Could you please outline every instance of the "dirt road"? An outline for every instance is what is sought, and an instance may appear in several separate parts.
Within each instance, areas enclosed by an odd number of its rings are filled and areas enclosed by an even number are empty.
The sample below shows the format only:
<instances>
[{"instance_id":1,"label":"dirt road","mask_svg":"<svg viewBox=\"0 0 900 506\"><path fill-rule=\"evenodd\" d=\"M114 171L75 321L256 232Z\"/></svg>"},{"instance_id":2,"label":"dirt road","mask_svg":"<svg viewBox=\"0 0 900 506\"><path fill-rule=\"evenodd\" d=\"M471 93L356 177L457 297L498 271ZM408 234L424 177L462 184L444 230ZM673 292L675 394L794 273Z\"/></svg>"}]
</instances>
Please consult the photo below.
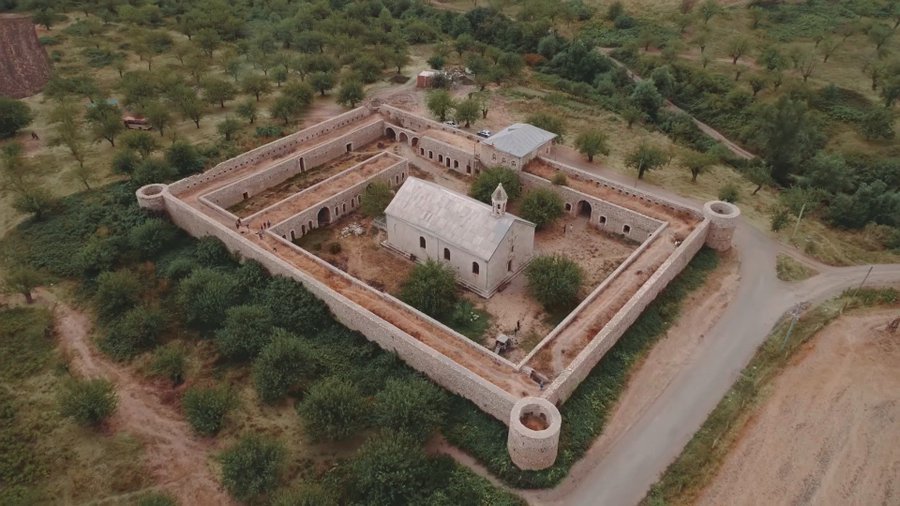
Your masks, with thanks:
<instances>
[{"instance_id":1,"label":"dirt road","mask_svg":"<svg viewBox=\"0 0 900 506\"><path fill-rule=\"evenodd\" d=\"M38 297L54 306L55 323L60 346L69 359L70 366L77 375L89 378L106 378L115 384L118 396L118 406L110 422L111 430L130 433L144 443L144 464L159 486L178 500L179 504L192 505L225 505L234 503L220 486L208 464L212 445L193 436L188 425L175 410L161 402L158 389L136 379L131 372L100 354L91 341L92 323L86 315L57 300L47 291L39 290Z\"/></svg>"},{"instance_id":2,"label":"dirt road","mask_svg":"<svg viewBox=\"0 0 900 506\"><path fill-rule=\"evenodd\" d=\"M900 468L900 401L897 396L900 389L900 335L885 332L886 323L900 315L900 310L894 308L867 311L842 317L821 331L803 348L769 388L771 396L758 408L712 482L697 501L698 505L815 504L848 504L859 505L896 504L900 484L897 479Z\"/></svg>"}]
</instances>

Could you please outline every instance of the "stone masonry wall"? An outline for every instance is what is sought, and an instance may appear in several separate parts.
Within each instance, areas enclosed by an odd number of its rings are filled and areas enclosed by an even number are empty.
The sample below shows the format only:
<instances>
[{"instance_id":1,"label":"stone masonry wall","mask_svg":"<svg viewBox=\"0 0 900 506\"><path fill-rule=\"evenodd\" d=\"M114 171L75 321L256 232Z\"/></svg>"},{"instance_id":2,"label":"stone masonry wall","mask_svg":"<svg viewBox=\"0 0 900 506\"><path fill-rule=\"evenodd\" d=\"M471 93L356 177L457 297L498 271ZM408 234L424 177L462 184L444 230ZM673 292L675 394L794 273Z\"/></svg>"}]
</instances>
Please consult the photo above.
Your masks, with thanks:
<instances>
[{"instance_id":1,"label":"stone masonry wall","mask_svg":"<svg viewBox=\"0 0 900 506\"><path fill-rule=\"evenodd\" d=\"M709 220L704 220L691 233L676 250L654 273L578 355L554 380L541 396L556 404L564 402L587 376L605 354L637 319L646 308L672 280L683 270L704 244L710 224Z\"/></svg>"},{"instance_id":2,"label":"stone masonry wall","mask_svg":"<svg viewBox=\"0 0 900 506\"><path fill-rule=\"evenodd\" d=\"M477 160L474 154L444 142L427 136L421 137L417 148L413 148L417 155L455 171L464 174L471 174L473 170L477 167Z\"/></svg>"},{"instance_id":3,"label":"stone masonry wall","mask_svg":"<svg viewBox=\"0 0 900 506\"><path fill-rule=\"evenodd\" d=\"M515 400L510 394L466 369L353 302L252 242L246 241L240 234L202 214L166 192L165 197L167 211L173 222L193 236L200 237L209 235L217 237L232 251L240 254L245 258L258 261L274 275L290 277L300 282L328 306L338 321L353 330L358 331L387 351L396 353L406 363L449 390L469 399L485 412L506 423ZM329 268L352 283L361 283L291 244L283 240L283 247L290 247Z\"/></svg>"},{"instance_id":4,"label":"stone masonry wall","mask_svg":"<svg viewBox=\"0 0 900 506\"><path fill-rule=\"evenodd\" d=\"M567 212L574 215L579 212L578 203L584 200L591 205L592 211L589 221L598 228L611 233L622 235L642 243L650 236L664 223L639 213L581 192L565 186L555 185L544 179L529 173L521 172L520 179L526 188L542 187L551 189L561 196L568 207Z\"/></svg>"},{"instance_id":5,"label":"stone masonry wall","mask_svg":"<svg viewBox=\"0 0 900 506\"><path fill-rule=\"evenodd\" d=\"M176 195L197 185L217 178L222 175L250 164L254 164L266 159L276 158L290 151L299 144L307 142L342 127L370 116L372 112L368 107L360 107L304 129L254 149L234 158L227 160L204 172L181 180L169 185L169 191Z\"/></svg>"},{"instance_id":6,"label":"stone masonry wall","mask_svg":"<svg viewBox=\"0 0 900 506\"><path fill-rule=\"evenodd\" d=\"M256 194L281 183L300 173L311 169L335 159L347 152L346 145L351 144L353 149L369 144L382 136L383 130L383 120L347 133L328 142L292 156L264 170L254 173L205 196L208 200L224 208L228 208L244 200L244 194L249 198ZM299 161L303 160L302 167Z\"/></svg>"},{"instance_id":7,"label":"stone masonry wall","mask_svg":"<svg viewBox=\"0 0 900 506\"><path fill-rule=\"evenodd\" d=\"M451 133L470 140L479 141L479 137L457 128L451 127L442 123L425 118L389 105L380 105L378 109L381 114L388 118L390 123L393 123L401 127L418 132L428 129L433 129Z\"/></svg>"}]
</instances>

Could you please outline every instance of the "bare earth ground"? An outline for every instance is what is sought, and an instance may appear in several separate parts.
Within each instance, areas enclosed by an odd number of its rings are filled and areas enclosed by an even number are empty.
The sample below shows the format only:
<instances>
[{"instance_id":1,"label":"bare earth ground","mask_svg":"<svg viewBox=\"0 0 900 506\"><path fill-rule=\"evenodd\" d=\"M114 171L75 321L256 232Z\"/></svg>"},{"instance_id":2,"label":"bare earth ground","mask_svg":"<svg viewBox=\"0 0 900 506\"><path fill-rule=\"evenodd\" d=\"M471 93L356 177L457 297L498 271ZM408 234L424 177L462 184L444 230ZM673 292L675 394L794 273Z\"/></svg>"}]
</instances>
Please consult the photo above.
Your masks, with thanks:
<instances>
[{"instance_id":1,"label":"bare earth ground","mask_svg":"<svg viewBox=\"0 0 900 506\"><path fill-rule=\"evenodd\" d=\"M92 324L86 315L58 301L48 292L40 290L37 297L53 304L60 347L69 359L70 367L79 375L90 378L106 378L115 384L119 403L109 425L111 430L131 433L144 443L144 465L159 485L178 500L179 504L233 504L229 496L223 491L208 464L208 455L213 448L211 444L194 437L185 421L175 410L163 402L157 389L136 379L131 372L102 356L91 342Z\"/></svg>"},{"instance_id":2,"label":"bare earth ground","mask_svg":"<svg viewBox=\"0 0 900 506\"><path fill-rule=\"evenodd\" d=\"M703 493L697 504L719 505L794 504L895 505L900 498L900 375L900 334L889 334L885 329L887 323L900 315L897 308L871 310L841 317L818 334L797 354L790 364L770 386L771 396L757 409L711 484Z\"/></svg>"}]
</instances>

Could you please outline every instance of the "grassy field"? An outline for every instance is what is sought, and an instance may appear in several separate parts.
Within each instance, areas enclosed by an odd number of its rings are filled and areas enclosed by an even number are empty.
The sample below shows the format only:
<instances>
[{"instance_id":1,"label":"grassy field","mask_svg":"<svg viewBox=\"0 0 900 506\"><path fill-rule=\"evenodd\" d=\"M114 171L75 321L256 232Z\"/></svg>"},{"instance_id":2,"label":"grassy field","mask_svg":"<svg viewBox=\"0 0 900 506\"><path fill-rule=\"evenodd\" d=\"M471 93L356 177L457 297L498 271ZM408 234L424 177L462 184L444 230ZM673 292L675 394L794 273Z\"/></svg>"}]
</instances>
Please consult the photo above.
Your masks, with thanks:
<instances>
[{"instance_id":1,"label":"grassy field","mask_svg":"<svg viewBox=\"0 0 900 506\"><path fill-rule=\"evenodd\" d=\"M776 262L777 279L790 282L801 281L818 274L816 271L800 263L791 257L786 255L778 255Z\"/></svg>"}]
</instances>

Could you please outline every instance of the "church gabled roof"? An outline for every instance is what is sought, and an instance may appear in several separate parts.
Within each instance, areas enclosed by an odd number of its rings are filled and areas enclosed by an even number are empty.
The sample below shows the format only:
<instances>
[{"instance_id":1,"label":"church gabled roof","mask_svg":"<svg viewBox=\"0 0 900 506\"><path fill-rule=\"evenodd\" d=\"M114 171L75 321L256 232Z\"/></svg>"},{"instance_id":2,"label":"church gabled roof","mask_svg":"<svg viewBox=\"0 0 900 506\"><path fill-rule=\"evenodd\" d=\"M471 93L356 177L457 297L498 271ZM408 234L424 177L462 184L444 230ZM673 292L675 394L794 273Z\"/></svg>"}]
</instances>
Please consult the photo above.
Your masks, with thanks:
<instances>
[{"instance_id":1,"label":"church gabled roof","mask_svg":"<svg viewBox=\"0 0 900 506\"><path fill-rule=\"evenodd\" d=\"M415 227L428 232L459 249L466 251L483 260L489 260L516 221L534 228L532 223L507 213L501 216L492 215L491 206L433 183L413 177L408 177L384 212L387 216L404 221Z\"/></svg>"},{"instance_id":2,"label":"church gabled roof","mask_svg":"<svg viewBox=\"0 0 900 506\"><path fill-rule=\"evenodd\" d=\"M522 157L534 151L558 136L556 134L526 123L517 123L507 127L488 138L481 141L484 144L490 145L498 150L512 155L518 157Z\"/></svg>"}]
</instances>

